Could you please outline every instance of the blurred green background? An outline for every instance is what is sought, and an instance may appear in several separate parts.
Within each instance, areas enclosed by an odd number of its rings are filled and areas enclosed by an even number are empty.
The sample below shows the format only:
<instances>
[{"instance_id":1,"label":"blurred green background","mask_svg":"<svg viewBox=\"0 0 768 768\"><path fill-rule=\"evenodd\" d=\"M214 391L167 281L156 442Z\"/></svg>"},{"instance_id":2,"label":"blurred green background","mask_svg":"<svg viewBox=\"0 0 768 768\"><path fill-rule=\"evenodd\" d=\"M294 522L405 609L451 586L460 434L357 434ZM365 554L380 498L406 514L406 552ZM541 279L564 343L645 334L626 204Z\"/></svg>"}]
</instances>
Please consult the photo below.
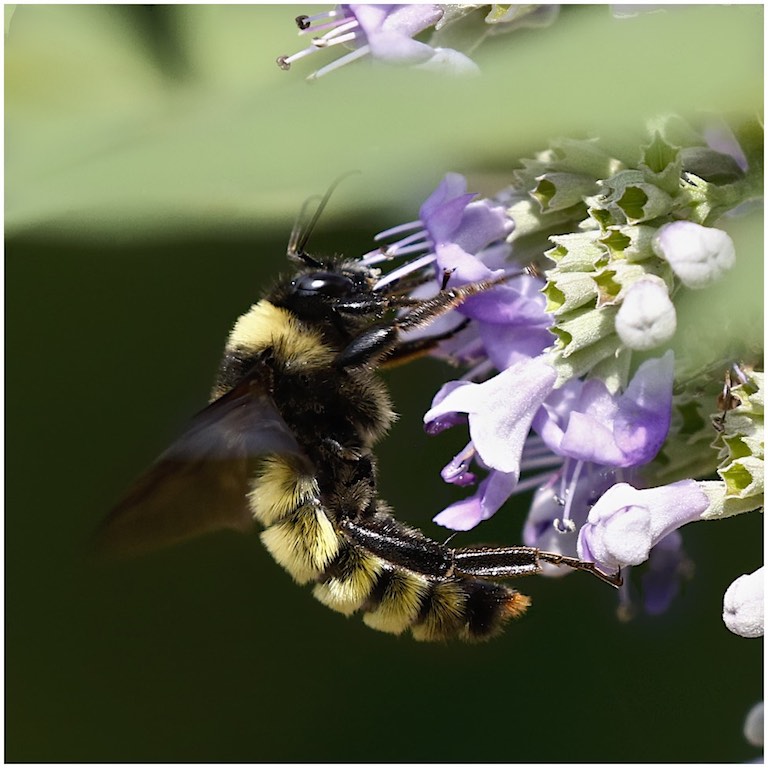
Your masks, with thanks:
<instances>
[{"instance_id":1,"label":"blurred green background","mask_svg":"<svg viewBox=\"0 0 768 768\"><path fill-rule=\"evenodd\" d=\"M302 47L291 19L307 9L282 6L43 6L6 7L5 86L6 128L6 760L12 762L422 762L739 762L756 756L740 734L745 713L762 695L762 641L736 638L721 623L722 594L733 579L762 563L761 521L757 514L686 528L683 536L697 573L667 615L617 623L613 591L582 575L560 580L531 579L519 586L535 600L530 613L500 638L484 646L434 646L379 634L322 607L273 563L255 537L216 536L112 568L95 570L82 558L90 533L133 478L165 447L204 403L228 328L281 270L290 223L304 199L352 168L363 172L340 187L312 243L317 253L362 253L377 230L413 218L419 203L448 169L469 173L475 189L491 192L503 185L512 167L556 136L601 135L617 146L637 144L646 119L661 112L706 110L762 114L762 7L690 7L618 20L604 7L564 7L555 25L492 40L476 53L483 77L454 81L406 70L352 66L310 86L303 80L313 63L281 73L273 59ZM425 360L388 375L401 419L381 448L382 492L402 517L440 538L431 516L457 496L437 475L465 435L422 436L421 417L447 370ZM523 498L461 540L518 543L527 501ZM762 225L746 230L760 259Z\"/></svg>"}]
</instances>

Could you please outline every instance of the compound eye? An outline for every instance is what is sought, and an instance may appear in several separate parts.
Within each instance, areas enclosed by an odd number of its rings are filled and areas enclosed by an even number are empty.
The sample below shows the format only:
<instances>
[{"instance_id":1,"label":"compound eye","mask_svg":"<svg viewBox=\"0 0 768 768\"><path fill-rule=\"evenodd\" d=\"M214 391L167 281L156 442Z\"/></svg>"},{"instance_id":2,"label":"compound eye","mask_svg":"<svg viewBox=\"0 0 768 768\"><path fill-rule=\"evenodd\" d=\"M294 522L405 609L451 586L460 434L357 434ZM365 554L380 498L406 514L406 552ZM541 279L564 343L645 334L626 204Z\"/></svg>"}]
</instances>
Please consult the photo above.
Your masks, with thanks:
<instances>
[{"instance_id":1,"label":"compound eye","mask_svg":"<svg viewBox=\"0 0 768 768\"><path fill-rule=\"evenodd\" d=\"M332 272L316 272L302 276L293 282L294 289L297 294L303 296L312 296L319 295L331 297L338 297L347 295L353 291L355 284L351 279L341 274Z\"/></svg>"}]
</instances>

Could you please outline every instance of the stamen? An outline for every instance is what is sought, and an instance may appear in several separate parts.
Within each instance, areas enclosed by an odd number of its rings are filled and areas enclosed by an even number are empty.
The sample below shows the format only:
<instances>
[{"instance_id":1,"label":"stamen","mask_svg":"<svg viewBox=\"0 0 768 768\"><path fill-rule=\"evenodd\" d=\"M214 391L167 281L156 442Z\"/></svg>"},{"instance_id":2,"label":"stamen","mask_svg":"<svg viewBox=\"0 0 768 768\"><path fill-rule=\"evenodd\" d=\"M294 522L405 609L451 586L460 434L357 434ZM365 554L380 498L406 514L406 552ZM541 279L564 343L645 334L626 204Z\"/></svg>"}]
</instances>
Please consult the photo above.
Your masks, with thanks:
<instances>
[{"instance_id":1,"label":"stamen","mask_svg":"<svg viewBox=\"0 0 768 768\"><path fill-rule=\"evenodd\" d=\"M419 243L418 243L400 248L396 243L395 247L391 246L386 249L386 253L392 258L396 258L401 256L419 252L432 247L433 243L429 240Z\"/></svg>"},{"instance_id":2,"label":"stamen","mask_svg":"<svg viewBox=\"0 0 768 768\"><path fill-rule=\"evenodd\" d=\"M539 438L538 443L535 439L538 435L530 434L524 447L522 457L524 461L528 458L537 458L543 456L548 456L553 457L559 464L563 462L563 459L552 452L550 448Z\"/></svg>"},{"instance_id":3,"label":"stamen","mask_svg":"<svg viewBox=\"0 0 768 768\"><path fill-rule=\"evenodd\" d=\"M459 380L470 380L475 381L484 377L494 369L493 363L489 360L484 360L475 366L462 376Z\"/></svg>"},{"instance_id":4,"label":"stamen","mask_svg":"<svg viewBox=\"0 0 768 768\"><path fill-rule=\"evenodd\" d=\"M387 246L386 249L388 253L396 254L402 247L410 245L417 242L427 242L429 237L428 233L424 230L419 231L407 236L400 240Z\"/></svg>"},{"instance_id":5,"label":"stamen","mask_svg":"<svg viewBox=\"0 0 768 768\"><path fill-rule=\"evenodd\" d=\"M576 529L576 525L573 520L565 518L561 520L560 518L555 518L553 521L553 526L559 534L563 534L572 533Z\"/></svg>"},{"instance_id":6,"label":"stamen","mask_svg":"<svg viewBox=\"0 0 768 768\"><path fill-rule=\"evenodd\" d=\"M565 505L562 520L558 519L553 520L553 524L556 530L561 533L572 532L576 529L576 525L570 517L570 513L578 482L579 476L584 465L584 460L578 460L575 466L565 494ZM566 474L564 473L564 480Z\"/></svg>"},{"instance_id":7,"label":"stamen","mask_svg":"<svg viewBox=\"0 0 768 768\"><path fill-rule=\"evenodd\" d=\"M545 486L547 481L551 480L551 472L544 472L525 479L518 482L513 491L514 494L525 492L533 488L534 489Z\"/></svg>"},{"instance_id":8,"label":"stamen","mask_svg":"<svg viewBox=\"0 0 768 768\"><path fill-rule=\"evenodd\" d=\"M381 288L405 275L422 268L433 262L436 258L435 254L429 254L411 262L410 262L392 271L379 280L374 287L374 291L380 290Z\"/></svg>"},{"instance_id":9,"label":"stamen","mask_svg":"<svg viewBox=\"0 0 768 768\"><path fill-rule=\"evenodd\" d=\"M419 220L415 220L407 223L401 224L381 232L374 236L374 241L378 242L379 241L388 238L393 235L397 235L402 232L406 232L416 228L423 227L423 223Z\"/></svg>"},{"instance_id":10,"label":"stamen","mask_svg":"<svg viewBox=\"0 0 768 768\"><path fill-rule=\"evenodd\" d=\"M292 63L316 51L314 47L311 46L289 56L279 56L276 60L280 68L284 70L290 69Z\"/></svg>"},{"instance_id":11,"label":"stamen","mask_svg":"<svg viewBox=\"0 0 768 768\"><path fill-rule=\"evenodd\" d=\"M546 467L553 468L559 466L562 462L562 458L550 453L549 455L543 455L539 457L530 458L524 457L521 462L521 471L526 471Z\"/></svg>"},{"instance_id":12,"label":"stamen","mask_svg":"<svg viewBox=\"0 0 768 768\"><path fill-rule=\"evenodd\" d=\"M316 14L310 16L306 15L299 15L295 20L297 25L302 32L306 31L317 21L324 21L331 18L332 21L322 24L314 26L313 31L330 27L336 26L342 22L345 17L338 19L335 18L340 14L336 8L332 10Z\"/></svg>"},{"instance_id":13,"label":"stamen","mask_svg":"<svg viewBox=\"0 0 768 768\"><path fill-rule=\"evenodd\" d=\"M469 471L470 464L476 453L473 443L469 442L462 451L453 458L444 468L441 472L441 476L445 482L452 483L458 485L467 485L475 482L475 475Z\"/></svg>"},{"instance_id":14,"label":"stamen","mask_svg":"<svg viewBox=\"0 0 768 768\"><path fill-rule=\"evenodd\" d=\"M312 44L319 49L324 49L339 44L351 41L357 38L357 32L350 32L350 33L336 37L332 37L328 35L312 39Z\"/></svg>"},{"instance_id":15,"label":"stamen","mask_svg":"<svg viewBox=\"0 0 768 768\"><path fill-rule=\"evenodd\" d=\"M303 29L307 27L301 27L298 20L301 19L308 26L319 20L332 19L339 15L339 10L335 8L328 11L324 11L310 16L306 15L302 15L296 18L296 23Z\"/></svg>"},{"instance_id":16,"label":"stamen","mask_svg":"<svg viewBox=\"0 0 768 768\"><path fill-rule=\"evenodd\" d=\"M384 261L391 261L394 257L387 253L385 248L381 247L365 254L359 259L360 263L368 266L380 263Z\"/></svg>"},{"instance_id":17,"label":"stamen","mask_svg":"<svg viewBox=\"0 0 768 768\"><path fill-rule=\"evenodd\" d=\"M349 30L355 30L360 26L356 18L352 18L348 21L337 25L330 31L323 36L324 40L328 41L327 44L334 44L341 41L335 38L339 36L344 36Z\"/></svg>"},{"instance_id":18,"label":"stamen","mask_svg":"<svg viewBox=\"0 0 768 768\"><path fill-rule=\"evenodd\" d=\"M313 81L355 60L364 56L370 52L370 45L363 45L313 73L307 77L307 81Z\"/></svg>"}]
</instances>

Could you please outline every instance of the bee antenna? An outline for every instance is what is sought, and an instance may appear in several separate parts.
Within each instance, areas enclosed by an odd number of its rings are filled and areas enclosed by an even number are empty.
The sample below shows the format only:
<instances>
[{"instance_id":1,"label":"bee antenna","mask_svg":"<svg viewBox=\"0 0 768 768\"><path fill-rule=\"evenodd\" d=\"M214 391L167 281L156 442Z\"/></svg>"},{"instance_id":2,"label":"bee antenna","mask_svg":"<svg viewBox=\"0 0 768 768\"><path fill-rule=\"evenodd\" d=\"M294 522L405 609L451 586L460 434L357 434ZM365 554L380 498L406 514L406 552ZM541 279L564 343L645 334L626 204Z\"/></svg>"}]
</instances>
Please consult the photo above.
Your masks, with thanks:
<instances>
[{"instance_id":1,"label":"bee antenna","mask_svg":"<svg viewBox=\"0 0 768 768\"><path fill-rule=\"evenodd\" d=\"M312 267L321 267L325 265L305 252L310 238L319 219L326 207L333 193L340 183L349 176L361 171L351 171L337 177L332 183L318 204L316 209L309 222L304 226L307 210L310 203L316 200L318 196L312 196L305 201L293 226L287 250L288 258L295 260L297 259Z\"/></svg>"}]
</instances>

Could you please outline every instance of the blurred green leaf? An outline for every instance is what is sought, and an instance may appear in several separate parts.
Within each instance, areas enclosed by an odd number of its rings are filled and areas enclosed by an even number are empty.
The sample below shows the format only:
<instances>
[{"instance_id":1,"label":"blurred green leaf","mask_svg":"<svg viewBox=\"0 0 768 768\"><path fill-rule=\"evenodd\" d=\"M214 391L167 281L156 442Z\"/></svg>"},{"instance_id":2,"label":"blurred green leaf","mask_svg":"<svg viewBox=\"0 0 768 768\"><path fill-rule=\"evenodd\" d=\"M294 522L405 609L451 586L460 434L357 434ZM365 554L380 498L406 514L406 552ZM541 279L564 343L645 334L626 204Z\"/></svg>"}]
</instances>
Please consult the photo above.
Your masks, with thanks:
<instances>
[{"instance_id":1,"label":"blurred green leaf","mask_svg":"<svg viewBox=\"0 0 768 768\"><path fill-rule=\"evenodd\" d=\"M333 55L325 51L285 73L276 68L275 56L302 48L292 19L302 9L283 6L211 5L173 6L173 31L189 65L186 77L162 69L146 38L124 8L105 6L29 6L18 7L6 46L6 230L12 234L33 230L90 236L131 237L178 231L247 227L277 217L287 222L308 193L324 189L339 173L355 168L364 172L363 180L336 210L359 211L400 201L409 208L448 170L494 169L503 178L519 157L545 145L550 137L579 134L620 137L614 144L632 146L648 118L663 111L760 111L762 104L762 8L758 6L689 6L627 19L614 19L606 7L569 6L550 28L524 30L489 41L474 54L484 73L479 78L449 79L429 73L357 63L308 86L303 77Z\"/></svg>"}]
</instances>

